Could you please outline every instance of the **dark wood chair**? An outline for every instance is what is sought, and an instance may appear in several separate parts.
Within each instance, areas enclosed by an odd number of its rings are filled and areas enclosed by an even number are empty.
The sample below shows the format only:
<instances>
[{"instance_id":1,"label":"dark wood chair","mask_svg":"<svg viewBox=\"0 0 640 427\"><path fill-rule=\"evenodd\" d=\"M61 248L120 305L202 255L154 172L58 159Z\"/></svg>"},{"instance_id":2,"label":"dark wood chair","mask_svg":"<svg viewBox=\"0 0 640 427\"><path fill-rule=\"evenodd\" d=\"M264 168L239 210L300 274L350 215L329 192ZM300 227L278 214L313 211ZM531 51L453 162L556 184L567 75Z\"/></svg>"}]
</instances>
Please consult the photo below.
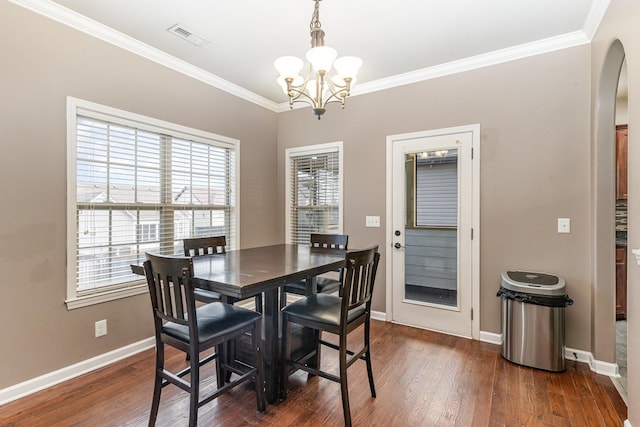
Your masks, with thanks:
<instances>
[{"instance_id":1,"label":"dark wood chair","mask_svg":"<svg viewBox=\"0 0 640 427\"><path fill-rule=\"evenodd\" d=\"M209 254L224 254L226 251L226 236L223 235L219 236L192 238L183 239L184 253L188 257L208 255ZM215 292L196 288L194 292L197 301L209 303L223 300L221 295ZM255 296L255 310L261 313L263 312L262 295L260 294ZM233 303L239 300L229 299L225 302Z\"/></svg>"},{"instance_id":2,"label":"dark wood chair","mask_svg":"<svg viewBox=\"0 0 640 427\"><path fill-rule=\"evenodd\" d=\"M320 251L325 250L329 251L342 250L346 251L348 248L348 235L338 234L319 234L315 233L310 235L310 244L313 249ZM338 278L323 276L316 277L317 293L334 293L340 289L342 278L342 270L340 270ZM286 293L290 293L304 296L306 293L306 281L303 280L286 285L281 294L281 309L286 303Z\"/></svg>"},{"instance_id":3,"label":"dark wood chair","mask_svg":"<svg viewBox=\"0 0 640 427\"><path fill-rule=\"evenodd\" d=\"M175 385L190 394L189 417L189 426L197 426L198 408L245 381L254 380L256 388L257 406L259 411L265 410L262 352L260 348L262 316L257 312L221 302L215 302L203 305L197 308L191 279L193 275L193 265L191 257L181 257L147 254L147 259L144 263L144 272L149 287L155 328L156 354L154 389L149 422L150 427L155 425L158 412L162 388L169 384ZM255 350L255 358L253 366L220 359L218 351L200 359L201 352L213 348L219 350L223 344L250 332L252 346ZM188 354L190 359L189 366L179 372L172 372L164 368L165 345L169 345ZM200 367L211 361L216 361L217 389L200 399ZM227 384L220 373L222 369L236 373L240 376ZM189 374L189 382L183 378Z\"/></svg>"},{"instance_id":4,"label":"dark wood chair","mask_svg":"<svg viewBox=\"0 0 640 427\"><path fill-rule=\"evenodd\" d=\"M348 393L347 370L356 360L365 360L372 398L376 396L371 362L370 331L371 299L379 258L378 245L369 249L347 252L341 296L326 294L310 295L288 305L282 309L283 321L281 397L286 398L288 377L295 369L301 369L315 375L340 383L345 426L351 426L351 419ZM293 323L317 330L318 338L323 331L338 335L339 345L319 339L318 349L293 360L291 354L291 332ZM319 365L315 368L312 361L319 352L320 346L325 346L338 350L339 364L339 375L322 371ZM364 324L362 347L355 351L347 349L347 335Z\"/></svg>"}]
</instances>

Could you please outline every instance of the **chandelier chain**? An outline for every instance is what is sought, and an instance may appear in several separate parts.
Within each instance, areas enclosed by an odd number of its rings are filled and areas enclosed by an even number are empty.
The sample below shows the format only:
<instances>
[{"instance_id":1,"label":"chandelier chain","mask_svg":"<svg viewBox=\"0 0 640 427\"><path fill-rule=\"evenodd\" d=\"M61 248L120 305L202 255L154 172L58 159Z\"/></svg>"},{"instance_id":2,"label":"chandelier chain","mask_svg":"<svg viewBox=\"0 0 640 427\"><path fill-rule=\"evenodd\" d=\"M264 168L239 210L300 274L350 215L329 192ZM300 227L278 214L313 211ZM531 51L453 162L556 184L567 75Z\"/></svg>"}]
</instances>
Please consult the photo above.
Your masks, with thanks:
<instances>
[{"instance_id":1,"label":"chandelier chain","mask_svg":"<svg viewBox=\"0 0 640 427\"><path fill-rule=\"evenodd\" d=\"M321 24L319 19L319 1L321 0L315 0L315 2L314 11L312 15L312 19L310 23L310 31L312 31L316 28L321 28Z\"/></svg>"}]
</instances>

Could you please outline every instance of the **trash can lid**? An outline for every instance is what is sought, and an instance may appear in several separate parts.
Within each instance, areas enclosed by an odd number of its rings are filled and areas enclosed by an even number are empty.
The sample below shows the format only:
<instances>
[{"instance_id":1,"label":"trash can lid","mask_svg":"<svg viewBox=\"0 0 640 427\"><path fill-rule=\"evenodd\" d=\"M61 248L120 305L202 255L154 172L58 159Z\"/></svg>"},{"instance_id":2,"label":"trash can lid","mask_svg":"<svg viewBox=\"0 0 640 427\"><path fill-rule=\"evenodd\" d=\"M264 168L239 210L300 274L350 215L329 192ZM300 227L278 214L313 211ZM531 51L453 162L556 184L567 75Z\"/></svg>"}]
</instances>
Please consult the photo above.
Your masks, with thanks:
<instances>
[{"instance_id":1,"label":"trash can lid","mask_svg":"<svg viewBox=\"0 0 640 427\"><path fill-rule=\"evenodd\" d=\"M502 272L501 286L507 289L518 292L550 296L562 296L566 295L566 285L563 277L551 274L538 272L532 272L512 270Z\"/></svg>"}]
</instances>

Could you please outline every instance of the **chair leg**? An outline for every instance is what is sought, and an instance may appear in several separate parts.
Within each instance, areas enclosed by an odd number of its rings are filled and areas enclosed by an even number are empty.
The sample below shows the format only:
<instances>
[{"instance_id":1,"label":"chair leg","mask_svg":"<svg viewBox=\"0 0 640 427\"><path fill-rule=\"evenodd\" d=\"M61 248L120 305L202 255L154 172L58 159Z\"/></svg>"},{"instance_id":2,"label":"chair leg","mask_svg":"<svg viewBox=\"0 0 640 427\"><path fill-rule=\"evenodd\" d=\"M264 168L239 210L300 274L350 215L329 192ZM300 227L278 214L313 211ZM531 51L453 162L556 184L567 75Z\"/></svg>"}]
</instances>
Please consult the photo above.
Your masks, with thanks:
<instances>
[{"instance_id":1,"label":"chair leg","mask_svg":"<svg viewBox=\"0 0 640 427\"><path fill-rule=\"evenodd\" d=\"M322 340L322 331L318 330L316 330L314 339L316 340L317 345L315 358L314 363L315 361L315 365L314 367L319 370L320 370L321 364L321 355L322 345L320 341Z\"/></svg>"},{"instance_id":2,"label":"chair leg","mask_svg":"<svg viewBox=\"0 0 640 427\"><path fill-rule=\"evenodd\" d=\"M345 427L351 427L351 421L349 399L348 392L347 369L347 342L346 335L344 332L340 337L339 362L339 370L341 390Z\"/></svg>"},{"instance_id":3,"label":"chair leg","mask_svg":"<svg viewBox=\"0 0 640 427\"><path fill-rule=\"evenodd\" d=\"M198 354L195 350L190 356L190 363L191 367L190 376L190 386L191 390L190 395L189 418L189 427L196 427L197 425L198 410L199 396L199 359Z\"/></svg>"},{"instance_id":4,"label":"chair leg","mask_svg":"<svg viewBox=\"0 0 640 427\"><path fill-rule=\"evenodd\" d=\"M372 367L371 357L370 334L370 323L368 320L365 324L364 337L366 349L365 358L366 363L369 382L371 392L371 396L375 398L376 396Z\"/></svg>"},{"instance_id":5,"label":"chair leg","mask_svg":"<svg viewBox=\"0 0 640 427\"><path fill-rule=\"evenodd\" d=\"M156 342L156 352L155 373L154 388L151 409L149 419L149 427L155 426L156 421L159 408L162 386L162 378L160 374L164 368L164 344Z\"/></svg>"},{"instance_id":6,"label":"chair leg","mask_svg":"<svg viewBox=\"0 0 640 427\"><path fill-rule=\"evenodd\" d=\"M224 385L225 379L225 372L222 368L222 364L227 355L226 353L225 344L220 344L215 347L215 350L218 355L217 359L215 361L216 379L218 388L220 388Z\"/></svg>"}]
</instances>

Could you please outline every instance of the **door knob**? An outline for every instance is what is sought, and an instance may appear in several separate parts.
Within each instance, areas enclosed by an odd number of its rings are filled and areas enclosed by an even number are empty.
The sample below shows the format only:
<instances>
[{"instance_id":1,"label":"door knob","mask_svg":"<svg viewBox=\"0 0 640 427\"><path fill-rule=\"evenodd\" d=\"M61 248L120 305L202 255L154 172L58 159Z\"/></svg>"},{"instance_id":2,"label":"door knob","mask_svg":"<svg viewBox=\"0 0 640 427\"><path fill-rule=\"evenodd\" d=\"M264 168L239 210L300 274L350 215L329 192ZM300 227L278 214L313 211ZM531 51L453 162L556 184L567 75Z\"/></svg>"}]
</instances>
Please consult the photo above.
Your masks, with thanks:
<instances>
[{"instance_id":1,"label":"door knob","mask_svg":"<svg viewBox=\"0 0 640 427\"><path fill-rule=\"evenodd\" d=\"M394 245L395 248L397 249L401 249L402 247L402 245L398 242L397 241Z\"/></svg>"}]
</instances>

